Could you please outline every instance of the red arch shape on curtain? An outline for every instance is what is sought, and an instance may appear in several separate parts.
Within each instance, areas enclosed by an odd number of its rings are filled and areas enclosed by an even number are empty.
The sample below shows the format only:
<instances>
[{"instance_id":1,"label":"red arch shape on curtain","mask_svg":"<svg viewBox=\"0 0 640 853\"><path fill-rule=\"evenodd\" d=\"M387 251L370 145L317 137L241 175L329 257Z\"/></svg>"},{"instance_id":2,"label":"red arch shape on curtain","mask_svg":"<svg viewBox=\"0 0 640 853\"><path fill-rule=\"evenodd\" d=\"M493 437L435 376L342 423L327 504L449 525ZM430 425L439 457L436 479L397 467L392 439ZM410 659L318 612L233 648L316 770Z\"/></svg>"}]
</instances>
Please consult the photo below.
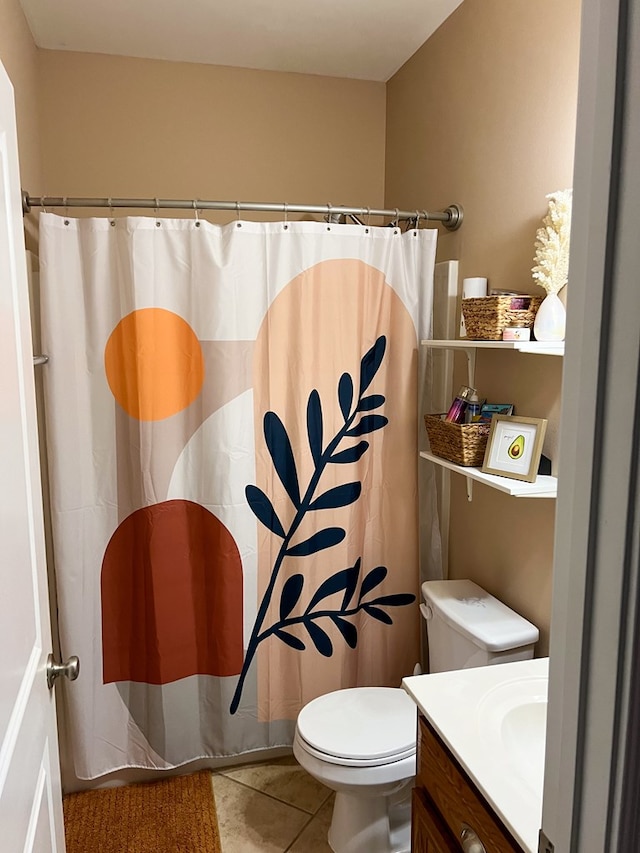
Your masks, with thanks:
<instances>
[{"instance_id":1,"label":"red arch shape on curtain","mask_svg":"<svg viewBox=\"0 0 640 853\"><path fill-rule=\"evenodd\" d=\"M104 555L101 577L103 668L103 683L122 681L164 684L196 674L231 676L241 672L243 656L243 582L241 558L236 543L227 528L203 506L186 500L171 500L137 510L126 518L113 534Z\"/></svg>"}]
</instances>

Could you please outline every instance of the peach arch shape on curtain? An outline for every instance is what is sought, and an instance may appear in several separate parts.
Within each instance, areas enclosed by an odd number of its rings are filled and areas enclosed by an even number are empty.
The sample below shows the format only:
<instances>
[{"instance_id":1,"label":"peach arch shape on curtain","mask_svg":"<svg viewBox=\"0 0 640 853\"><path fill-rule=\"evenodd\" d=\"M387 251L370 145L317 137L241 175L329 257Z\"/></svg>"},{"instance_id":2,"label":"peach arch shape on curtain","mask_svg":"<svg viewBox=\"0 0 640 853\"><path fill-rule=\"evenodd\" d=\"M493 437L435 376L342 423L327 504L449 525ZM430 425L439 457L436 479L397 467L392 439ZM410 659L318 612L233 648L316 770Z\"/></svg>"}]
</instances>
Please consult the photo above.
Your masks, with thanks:
<instances>
[{"instance_id":1,"label":"peach arch shape on curtain","mask_svg":"<svg viewBox=\"0 0 640 853\"><path fill-rule=\"evenodd\" d=\"M240 673L243 656L243 584L241 558L235 541L224 525L203 506L186 500L171 500L136 510L121 523L110 540L103 559L101 581L103 656L103 683L130 681L152 684L165 684L193 675L231 676Z\"/></svg>"},{"instance_id":2,"label":"peach arch shape on curtain","mask_svg":"<svg viewBox=\"0 0 640 853\"><path fill-rule=\"evenodd\" d=\"M254 386L256 443L267 449L257 452L257 485L247 486L246 497L261 526L259 536L259 609L230 711L236 713L252 661L257 658L258 712L261 719L295 718L298 708L315 695L353 684L395 683L414 666L418 649L418 619L415 605L418 580L417 474L417 331L408 311L380 270L357 259L327 260L305 270L284 288L269 308L256 342Z\"/></svg>"}]
</instances>

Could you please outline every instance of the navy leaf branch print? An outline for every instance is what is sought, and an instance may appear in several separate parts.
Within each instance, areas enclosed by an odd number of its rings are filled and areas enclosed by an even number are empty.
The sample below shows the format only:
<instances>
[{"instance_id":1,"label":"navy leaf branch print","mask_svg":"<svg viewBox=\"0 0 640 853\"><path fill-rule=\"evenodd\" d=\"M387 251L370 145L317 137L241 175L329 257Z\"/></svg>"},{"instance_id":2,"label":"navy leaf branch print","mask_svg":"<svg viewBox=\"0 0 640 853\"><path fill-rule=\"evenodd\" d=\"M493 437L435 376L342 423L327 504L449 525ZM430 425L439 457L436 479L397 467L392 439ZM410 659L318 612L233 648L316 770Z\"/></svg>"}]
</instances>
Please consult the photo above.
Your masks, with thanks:
<instances>
[{"instance_id":1,"label":"navy leaf branch print","mask_svg":"<svg viewBox=\"0 0 640 853\"><path fill-rule=\"evenodd\" d=\"M282 541L273 565L268 585L259 607L241 672L229 710L233 715L239 707L246 678L259 645L274 637L297 651L305 651L307 644L289 629L295 626L303 626L310 643L322 656L330 657L333 653L333 643L325 628L331 623L350 648L356 648L358 640L357 628L350 619L361 612L387 625L394 624L387 608L409 605L415 601L415 595L402 593L376 596L374 591L387 576L387 567L378 566L363 574L360 558L351 566L338 571L324 580L316 590L305 591L305 577L300 571L290 575L282 586L278 611L278 622L267 627L264 623L285 559L305 557L333 547L344 540L347 531L340 527L322 527L303 541L293 541L306 514L349 506L360 498L363 485L357 480L317 493L323 473L330 464L345 465L359 461L369 448L369 441L362 440L352 446L339 447L345 439L358 438L384 428L389 420L382 414L364 414L380 408L386 401L381 393L364 396L382 364L386 350L386 337L381 335L361 359L357 398L353 378L349 373L343 373L338 382L337 396L344 423L325 446L321 398L315 389L309 395L306 414L307 436L314 465L314 471L302 495L292 446L286 428L276 413L270 411L265 414L263 424L265 442L275 471L296 512L287 531L282 524L269 497L255 485L248 485L245 491L247 502L259 522ZM342 593L340 607L328 607L325 600ZM309 594L308 604L300 615L291 615L303 600Z\"/></svg>"}]
</instances>

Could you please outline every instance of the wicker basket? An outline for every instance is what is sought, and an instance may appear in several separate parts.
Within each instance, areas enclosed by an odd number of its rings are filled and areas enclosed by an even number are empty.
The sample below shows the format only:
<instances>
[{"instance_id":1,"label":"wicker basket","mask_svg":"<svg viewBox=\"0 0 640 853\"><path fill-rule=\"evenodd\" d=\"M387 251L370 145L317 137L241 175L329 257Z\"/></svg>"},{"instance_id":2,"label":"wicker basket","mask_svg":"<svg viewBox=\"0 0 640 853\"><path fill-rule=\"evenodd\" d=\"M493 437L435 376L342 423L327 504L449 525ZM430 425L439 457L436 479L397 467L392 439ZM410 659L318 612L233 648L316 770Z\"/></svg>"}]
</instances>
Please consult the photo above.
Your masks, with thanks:
<instances>
[{"instance_id":1,"label":"wicker basket","mask_svg":"<svg viewBox=\"0 0 640 853\"><path fill-rule=\"evenodd\" d=\"M524 296L501 295L467 299L462 299L462 308L467 336L470 340L501 340L503 329L509 326L532 328L536 313L542 301L542 297L534 296Z\"/></svg>"},{"instance_id":2,"label":"wicker basket","mask_svg":"<svg viewBox=\"0 0 640 853\"><path fill-rule=\"evenodd\" d=\"M445 414L433 414L423 416L430 443L431 452L435 455L462 466L480 466L483 462L488 437L490 429L490 423L457 424L445 421Z\"/></svg>"}]
</instances>

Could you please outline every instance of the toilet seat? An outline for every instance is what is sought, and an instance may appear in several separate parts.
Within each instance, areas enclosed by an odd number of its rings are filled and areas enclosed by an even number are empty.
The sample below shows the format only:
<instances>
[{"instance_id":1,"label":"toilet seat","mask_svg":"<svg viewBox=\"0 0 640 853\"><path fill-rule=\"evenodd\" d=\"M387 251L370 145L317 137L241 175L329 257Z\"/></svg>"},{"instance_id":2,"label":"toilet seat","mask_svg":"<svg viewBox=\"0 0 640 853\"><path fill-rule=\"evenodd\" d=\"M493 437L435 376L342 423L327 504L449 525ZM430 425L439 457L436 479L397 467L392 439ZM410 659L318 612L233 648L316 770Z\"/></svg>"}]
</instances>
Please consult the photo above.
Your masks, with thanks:
<instances>
[{"instance_id":1,"label":"toilet seat","mask_svg":"<svg viewBox=\"0 0 640 853\"><path fill-rule=\"evenodd\" d=\"M323 761L335 764L358 767L379 766L401 761L414 755L416 751L416 706L407 694L400 688L369 687L345 689L323 695L307 704L298 715L296 735L300 746L308 753Z\"/></svg>"},{"instance_id":2,"label":"toilet seat","mask_svg":"<svg viewBox=\"0 0 640 853\"><path fill-rule=\"evenodd\" d=\"M354 759L335 755L316 749L306 742L298 731L296 737L298 745L306 752L322 761L347 767L357 767L361 768L372 767L378 767L398 762L411 757L415 756L416 750L415 746L395 755L388 756L382 759Z\"/></svg>"}]
</instances>

